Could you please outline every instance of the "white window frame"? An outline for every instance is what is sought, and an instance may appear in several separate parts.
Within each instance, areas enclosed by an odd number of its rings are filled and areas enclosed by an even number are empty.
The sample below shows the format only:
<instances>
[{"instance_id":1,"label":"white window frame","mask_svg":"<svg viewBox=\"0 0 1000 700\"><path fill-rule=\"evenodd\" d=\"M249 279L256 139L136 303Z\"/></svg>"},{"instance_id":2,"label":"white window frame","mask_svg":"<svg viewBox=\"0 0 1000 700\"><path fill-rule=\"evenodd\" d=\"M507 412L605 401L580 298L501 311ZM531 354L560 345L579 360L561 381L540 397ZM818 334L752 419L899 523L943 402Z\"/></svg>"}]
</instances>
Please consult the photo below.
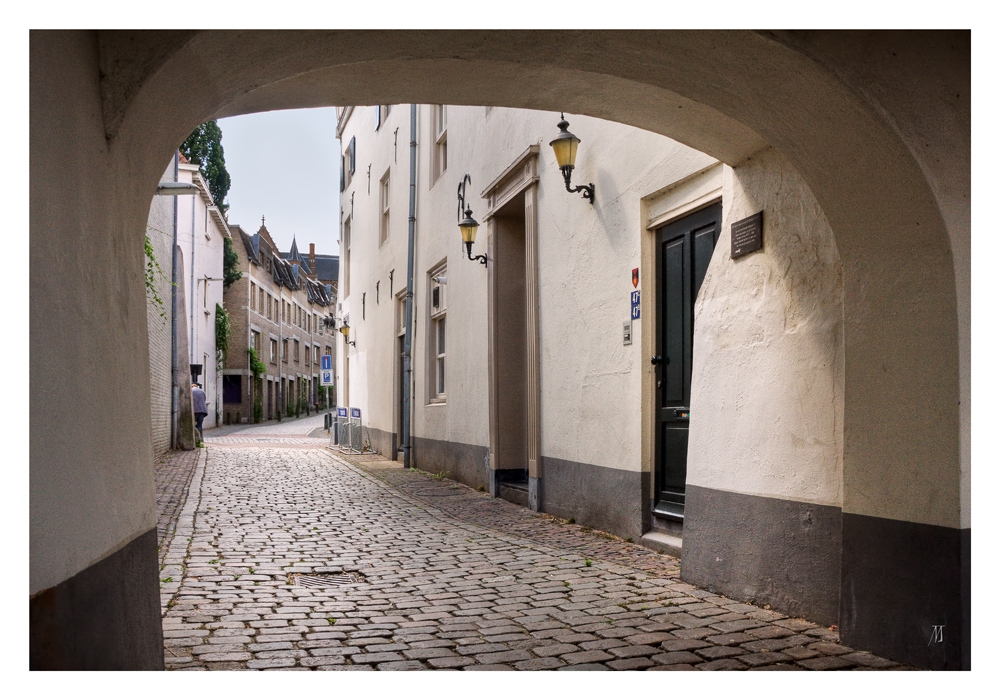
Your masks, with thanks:
<instances>
[{"instance_id":1,"label":"white window frame","mask_svg":"<svg viewBox=\"0 0 1000 700\"><path fill-rule=\"evenodd\" d=\"M432 171L431 176L431 184L435 183L447 170L447 105L432 105L432 127L434 143L431 162Z\"/></svg>"},{"instance_id":2,"label":"white window frame","mask_svg":"<svg viewBox=\"0 0 1000 700\"><path fill-rule=\"evenodd\" d=\"M446 284L442 284L435 279L446 276L447 266L446 261L434 267L428 274L428 323L427 327L428 347L427 359L428 369L427 373L428 381L428 404L445 404L447 397L447 371L446 367L447 333L447 293ZM438 295L438 305L434 305L435 289Z\"/></svg>"},{"instance_id":3,"label":"white window frame","mask_svg":"<svg viewBox=\"0 0 1000 700\"><path fill-rule=\"evenodd\" d=\"M392 168L388 169L380 180L379 189L380 214L379 227L379 245L384 244L389 239L390 216L390 191L391 181L390 176Z\"/></svg>"}]
</instances>

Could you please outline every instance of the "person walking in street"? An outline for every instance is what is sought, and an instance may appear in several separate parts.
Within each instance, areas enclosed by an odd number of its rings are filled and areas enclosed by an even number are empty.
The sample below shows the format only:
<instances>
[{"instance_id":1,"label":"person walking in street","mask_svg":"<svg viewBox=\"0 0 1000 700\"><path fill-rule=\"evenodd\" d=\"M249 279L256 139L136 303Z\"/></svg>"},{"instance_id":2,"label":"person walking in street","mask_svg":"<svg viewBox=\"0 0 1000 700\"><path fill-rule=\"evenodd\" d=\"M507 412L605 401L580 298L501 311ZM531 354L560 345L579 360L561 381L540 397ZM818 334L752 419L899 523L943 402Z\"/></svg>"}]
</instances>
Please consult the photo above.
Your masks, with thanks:
<instances>
[{"instance_id":1,"label":"person walking in street","mask_svg":"<svg viewBox=\"0 0 1000 700\"><path fill-rule=\"evenodd\" d=\"M199 441L203 441L202 429L203 421L208 414L206 394L198 383L192 383L192 405L199 438Z\"/></svg>"}]
</instances>

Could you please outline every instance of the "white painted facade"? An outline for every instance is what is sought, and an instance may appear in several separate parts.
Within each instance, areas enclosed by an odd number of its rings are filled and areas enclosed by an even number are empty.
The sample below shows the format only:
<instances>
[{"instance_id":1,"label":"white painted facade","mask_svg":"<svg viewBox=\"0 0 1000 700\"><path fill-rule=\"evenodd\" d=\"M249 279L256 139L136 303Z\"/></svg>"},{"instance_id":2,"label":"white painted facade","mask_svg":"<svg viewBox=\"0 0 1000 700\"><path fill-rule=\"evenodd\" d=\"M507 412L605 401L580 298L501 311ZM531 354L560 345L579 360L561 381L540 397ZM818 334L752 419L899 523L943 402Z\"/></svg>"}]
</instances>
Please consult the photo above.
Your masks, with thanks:
<instances>
[{"instance_id":1,"label":"white painted facade","mask_svg":"<svg viewBox=\"0 0 1000 700\"><path fill-rule=\"evenodd\" d=\"M194 182L201 190L197 196L178 197L178 245L184 260L186 307L189 357L188 364L202 364L202 373L198 380L206 394L209 412L202 424L205 429L221 424L222 397L221 374L218 368L215 331L216 305L223 305L223 270L224 238L231 238L225 219L213 202L207 185L198 170L198 166L190 163L180 163L178 179L182 182ZM182 373L188 368L182 367Z\"/></svg>"},{"instance_id":2,"label":"white painted facade","mask_svg":"<svg viewBox=\"0 0 1000 700\"><path fill-rule=\"evenodd\" d=\"M486 253L489 227L484 189L533 145L537 145L538 326L540 349L541 458L647 475L655 469L655 377L649 358L655 353L656 277L655 229L709 204L721 201L725 220L696 306L688 483L726 491L840 507L842 503L844 374L842 286L839 255L828 223L806 184L778 153L767 148L732 168L663 136L601 120L571 114L569 130L582 139L572 184L596 184L595 205L567 192L548 142L557 135L558 114L517 109L447 106L447 169L440 175L434 153L440 134L433 106L418 107L412 436L458 445L486 447L490 444L487 268L466 258L457 227L456 187L467 172L472 178L465 197L481 225L473 255ZM350 241L342 241L342 312L349 316L352 341L340 365L341 403L361 408L372 446L389 455L380 434L399 434L399 350L407 245L409 107L399 104L376 130L376 107L353 107L340 123L347 172L341 207ZM436 397L434 337L430 303L431 274L445 269L446 377L444 397ZM730 223L763 209L765 249L740 260L730 260ZM632 344L623 345L623 323L629 321L632 268L640 268L641 318L632 323ZM414 465L434 471L441 467L417 449ZM558 513L570 513L581 504L549 502ZM649 529L638 522L618 534ZM388 201L388 236L381 231ZM355 163L349 174L352 138ZM381 188L388 175L388 200ZM581 497L599 501L601 493Z\"/></svg>"}]
</instances>

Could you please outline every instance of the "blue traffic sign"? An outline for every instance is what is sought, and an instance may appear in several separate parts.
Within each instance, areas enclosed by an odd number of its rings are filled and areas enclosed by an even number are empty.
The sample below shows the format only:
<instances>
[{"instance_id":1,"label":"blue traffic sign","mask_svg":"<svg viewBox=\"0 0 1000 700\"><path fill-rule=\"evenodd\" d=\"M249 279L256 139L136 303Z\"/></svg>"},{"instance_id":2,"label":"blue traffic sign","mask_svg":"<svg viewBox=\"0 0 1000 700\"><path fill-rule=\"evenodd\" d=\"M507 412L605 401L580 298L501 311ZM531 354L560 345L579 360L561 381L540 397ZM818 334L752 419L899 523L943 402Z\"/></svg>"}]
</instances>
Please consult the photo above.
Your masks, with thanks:
<instances>
[{"instance_id":1,"label":"blue traffic sign","mask_svg":"<svg viewBox=\"0 0 1000 700\"><path fill-rule=\"evenodd\" d=\"M321 359L321 370L332 370L332 355L322 355L320 359Z\"/></svg>"}]
</instances>

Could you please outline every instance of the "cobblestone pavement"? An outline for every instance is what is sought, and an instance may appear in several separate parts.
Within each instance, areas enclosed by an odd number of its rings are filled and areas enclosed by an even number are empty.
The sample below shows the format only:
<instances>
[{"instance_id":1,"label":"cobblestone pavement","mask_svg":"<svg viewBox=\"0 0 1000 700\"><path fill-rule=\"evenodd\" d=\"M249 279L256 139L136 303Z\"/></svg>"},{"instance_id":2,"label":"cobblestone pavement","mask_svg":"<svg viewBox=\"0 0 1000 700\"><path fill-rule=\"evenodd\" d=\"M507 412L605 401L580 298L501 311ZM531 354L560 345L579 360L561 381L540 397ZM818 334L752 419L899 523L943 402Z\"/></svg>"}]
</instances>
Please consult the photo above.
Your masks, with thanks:
<instances>
[{"instance_id":1,"label":"cobblestone pavement","mask_svg":"<svg viewBox=\"0 0 1000 700\"><path fill-rule=\"evenodd\" d=\"M171 669L379 670L426 669L489 670L873 669L900 668L898 664L840 645L835 631L707 592L679 581L677 560L606 535L540 515L451 482L366 455L351 457L352 465L330 450L248 446L215 447L207 439L167 548L162 582L166 668ZM298 576L334 577L318 588Z\"/></svg>"},{"instance_id":2,"label":"cobblestone pavement","mask_svg":"<svg viewBox=\"0 0 1000 700\"><path fill-rule=\"evenodd\" d=\"M159 456L154 463L158 514L157 535L160 552L161 566L166 552L165 542L173 536L181 509L187 500L189 486L198 461L199 452L195 450L189 451L172 451Z\"/></svg>"},{"instance_id":3,"label":"cobblestone pavement","mask_svg":"<svg viewBox=\"0 0 1000 700\"><path fill-rule=\"evenodd\" d=\"M206 430L204 442L207 447L258 446L279 446L289 448L302 448L311 449L324 448L329 442L329 436L322 431L324 420L323 414L303 418L290 419L280 422L275 421L253 425L232 425Z\"/></svg>"}]
</instances>

